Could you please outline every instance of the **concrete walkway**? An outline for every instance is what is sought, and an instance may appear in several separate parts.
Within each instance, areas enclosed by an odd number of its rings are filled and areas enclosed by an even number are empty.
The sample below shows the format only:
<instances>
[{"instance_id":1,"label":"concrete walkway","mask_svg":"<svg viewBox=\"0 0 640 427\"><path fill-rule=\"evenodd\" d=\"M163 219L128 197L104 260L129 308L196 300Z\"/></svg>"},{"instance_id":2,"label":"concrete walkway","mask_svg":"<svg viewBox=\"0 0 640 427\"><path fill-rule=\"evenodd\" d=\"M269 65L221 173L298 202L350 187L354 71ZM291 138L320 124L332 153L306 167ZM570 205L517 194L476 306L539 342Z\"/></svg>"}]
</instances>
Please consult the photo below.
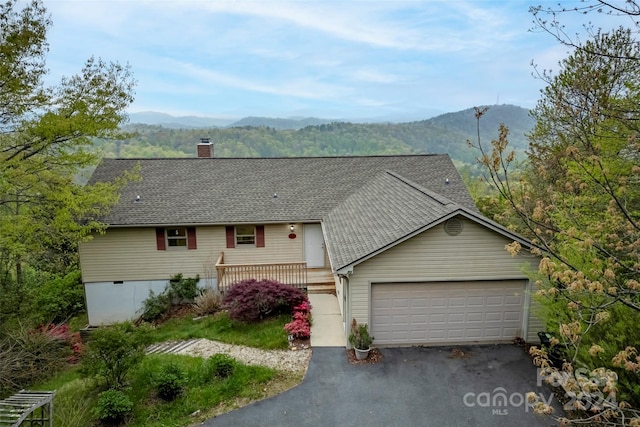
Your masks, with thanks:
<instances>
[{"instance_id":1,"label":"concrete walkway","mask_svg":"<svg viewBox=\"0 0 640 427\"><path fill-rule=\"evenodd\" d=\"M329 294L309 294L308 297L312 307L312 316L313 322L311 328L311 347L345 347L346 341L343 325L342 317L340 313L337 296Z\"/></svg>"}]
</instances>

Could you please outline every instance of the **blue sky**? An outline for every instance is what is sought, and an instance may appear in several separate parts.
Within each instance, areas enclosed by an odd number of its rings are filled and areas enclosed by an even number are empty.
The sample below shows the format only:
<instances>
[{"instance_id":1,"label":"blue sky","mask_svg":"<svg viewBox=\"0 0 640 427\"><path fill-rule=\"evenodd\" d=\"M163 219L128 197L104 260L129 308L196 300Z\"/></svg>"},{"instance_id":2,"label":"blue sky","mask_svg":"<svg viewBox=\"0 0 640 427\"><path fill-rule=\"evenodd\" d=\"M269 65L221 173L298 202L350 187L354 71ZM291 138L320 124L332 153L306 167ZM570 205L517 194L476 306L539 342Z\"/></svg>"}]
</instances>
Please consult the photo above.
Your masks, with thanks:
<instances>
[{"instance_id":1,"label":"blue sky","mask_svg":"<svg viewBox=\"0 0 640 427\"><path fill-rule=\"evenodd\" d=\"M78 72L89 56L130 64L137 81L136 99L129 112L156 111L172 114L231 118L249 116L289 117L302 116L342 119L378 119L419 120L436 114L496 103L533 107L544 84L532 77L532 60L542 68L553 68L568 52L548 35L529 31L532 26L529 1L318 1L314 0L280 1L213 1L124 0L98 1L44 0L54 22L49 37L50 49L48 60L52 80Z\"/></svg>"}]
</instances>

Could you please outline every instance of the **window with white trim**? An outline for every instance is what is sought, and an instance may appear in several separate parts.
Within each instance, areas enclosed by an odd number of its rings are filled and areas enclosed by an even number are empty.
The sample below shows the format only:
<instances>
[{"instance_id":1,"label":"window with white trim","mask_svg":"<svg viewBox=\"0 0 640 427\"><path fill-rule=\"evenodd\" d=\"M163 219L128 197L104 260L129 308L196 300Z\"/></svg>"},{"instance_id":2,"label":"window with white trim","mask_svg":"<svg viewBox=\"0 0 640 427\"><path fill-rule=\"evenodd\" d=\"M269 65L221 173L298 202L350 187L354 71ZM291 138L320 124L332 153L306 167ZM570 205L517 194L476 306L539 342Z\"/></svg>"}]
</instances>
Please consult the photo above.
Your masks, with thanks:
<instances>
[{"instance_id":1,"label":"window with white trim","mask_svg":"<svg viewBox=\"0 0 640 427\"><path fill-rule=\"evenodd\" d=\"M187 248L187 231L186 227L175 227L173 228L166 228L167 247L172 248L178 248L182 247Z\"/></svg>"},{"instance_id":2,"label":"window with white trim","mask_svg":"<svg viewBox=\"0 0 640 427\"><path fill-rule=\"evenodd\" d=\"M239 225L235 227L236 239L236 245L255 245L256 241L255 225Z\"/></svg>"}]
</instances>

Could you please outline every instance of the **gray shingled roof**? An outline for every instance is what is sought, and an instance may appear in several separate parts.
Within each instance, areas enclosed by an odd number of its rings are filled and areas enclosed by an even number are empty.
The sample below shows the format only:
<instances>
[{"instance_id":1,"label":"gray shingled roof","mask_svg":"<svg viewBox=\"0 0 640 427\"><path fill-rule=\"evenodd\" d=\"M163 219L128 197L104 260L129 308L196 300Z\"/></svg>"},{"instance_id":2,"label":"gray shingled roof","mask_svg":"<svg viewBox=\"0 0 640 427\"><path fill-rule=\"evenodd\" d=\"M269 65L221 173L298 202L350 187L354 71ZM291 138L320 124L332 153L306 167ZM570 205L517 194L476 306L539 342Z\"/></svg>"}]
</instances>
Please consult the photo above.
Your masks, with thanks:
<instances>
[{"instance_id":1,"label":"gray shingled roof","mask_svg":"<svg viewBox=\"0 0 640 427\"><path fill-rule=\"evenodd\" d=\"M337 205L385 171L392 171L413 182L474 211L478 210L448 155L400 155L395 156L339 157L283 158L199 158L177 159L104 159L94 172L90 182L110 181L139 164L141 180L129 183L122 191L120 201L102 221L112 226L155 225L220 224L319 221ZM136 195L141 197L141 202L135 202Z\"/></svg>"},{"instance_id":2,"label":"gray shingled roof","mask_svg":"<svg viewBox=\"0 0 640 427\"><path fill-rule=\"evenodd\" d=\"M447 198L441 196L415 184L390 171L379 175L343 201L324 217L323 223L332 264L335 269L340 269L392 244L459 209L460 205Z\"/></svg>"},{"instance_id":3,"label":"gray shingled roof","mask_svg":"<svg viewBox=\"0 0 640 427\"><path fill-rule=\"evenodd\" d=\"M393 172L389 171L377 176L340 203L324 217L323 224L329 255L333 269L337 271L359 263L389 248L454 216L461 215L501 234L510 239L519 241L524 247L531 248L531 242L511 232L501 225L483 216L475 209L470 209L401 176Z\"/></svg>"}]
</instances>

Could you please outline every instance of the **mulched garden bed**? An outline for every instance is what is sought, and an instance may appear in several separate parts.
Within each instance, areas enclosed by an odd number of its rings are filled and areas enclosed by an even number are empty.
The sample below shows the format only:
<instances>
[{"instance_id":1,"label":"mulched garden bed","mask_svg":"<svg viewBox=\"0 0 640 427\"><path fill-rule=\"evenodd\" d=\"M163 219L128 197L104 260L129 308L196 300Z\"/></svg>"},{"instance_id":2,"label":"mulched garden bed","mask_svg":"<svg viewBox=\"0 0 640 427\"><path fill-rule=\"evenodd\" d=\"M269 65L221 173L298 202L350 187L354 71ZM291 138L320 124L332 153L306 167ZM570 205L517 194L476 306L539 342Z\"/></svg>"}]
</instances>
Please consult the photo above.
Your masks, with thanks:
<instances>
[{"instance_id":1,"label":"mulched garden bed","mask_svg":"<svg viewBox=\"0 0 640 427\"><path fill-rule=\"evenodd\" d=\"M383 360L383 356L380 350L376 348L372 348L369 353L368 357L362 360L358 360L355 355L355 351L352 349L347 349L346 351L347 357L350 363L354 365L362 365L379 363Z\"/></svg>"},{"instance_id":2,"label":"mulched garden bed","mask_svg":"<svg viewBox=\"0 0 640 427\"><path fill-rule=\"evenodd\" d=\"M295 339L291 342L289 342L289 349L293 351L302 350L308 349L311 348L310 342L310 338L306 338L308 339Z\"/></svg>"}]
</instances>

